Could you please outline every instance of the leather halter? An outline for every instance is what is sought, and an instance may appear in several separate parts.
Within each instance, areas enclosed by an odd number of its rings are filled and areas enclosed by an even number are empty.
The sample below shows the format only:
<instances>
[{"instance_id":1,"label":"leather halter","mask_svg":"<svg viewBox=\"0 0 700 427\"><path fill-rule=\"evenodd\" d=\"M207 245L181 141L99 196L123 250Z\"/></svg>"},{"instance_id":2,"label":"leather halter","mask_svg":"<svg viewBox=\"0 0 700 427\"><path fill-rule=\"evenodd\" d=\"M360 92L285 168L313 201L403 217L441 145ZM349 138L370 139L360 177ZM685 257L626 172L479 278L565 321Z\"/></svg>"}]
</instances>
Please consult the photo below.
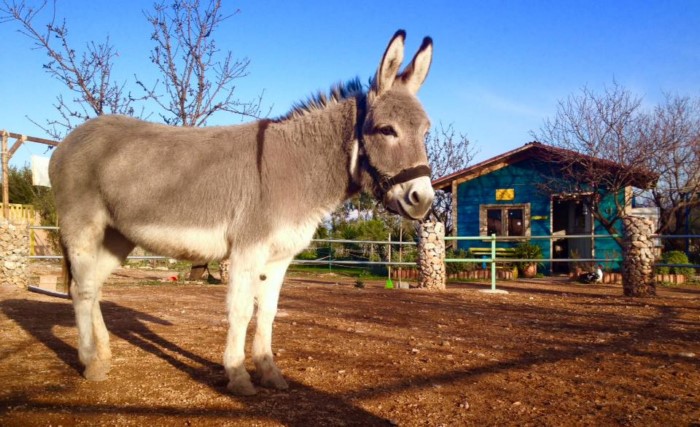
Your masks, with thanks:
<instances>
[{"instance_id":1,"label":"leather halter","mask_svg":"<svg viewBox=\"0 0 700 427\"><path fill-rule=\"evenodd\" d=\"M424 176L431 177L431 169L427 164L419 165L403 169L398 173L392 176L382 171L374 165L366 150L364 144L363 131L367 109L367 95L357 96L357 107L356 130L357 139L362 150L362 159L375 184L375 187L379 190L378 199L382 201L390 189L394 186Z\"/></svg>"}]
</instances>

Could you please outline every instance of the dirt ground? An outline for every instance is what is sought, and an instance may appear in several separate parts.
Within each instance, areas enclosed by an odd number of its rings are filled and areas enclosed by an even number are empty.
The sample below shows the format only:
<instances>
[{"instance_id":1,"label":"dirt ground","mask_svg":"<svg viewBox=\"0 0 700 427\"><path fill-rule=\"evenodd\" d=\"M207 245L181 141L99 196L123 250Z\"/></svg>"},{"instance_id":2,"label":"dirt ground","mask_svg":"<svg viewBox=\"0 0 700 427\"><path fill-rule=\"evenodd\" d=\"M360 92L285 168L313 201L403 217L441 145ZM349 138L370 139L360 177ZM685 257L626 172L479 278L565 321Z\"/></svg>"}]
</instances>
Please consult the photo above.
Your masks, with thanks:
<instances>
[{"instance_id":1,"label":"dirt ground","mask_svg":"<svg viewBox=\"0 0 700 427\"><path fill-rule=\"evenodd\" d=\"M70 301L0 285L0 425L135 425L332 426L579 425L700 426L700 287L661 288L656 299L621 298L621 288L611 285L589 286L543 280L499 284L509 294L484 294L487 284L450 284L448 291L433 293L417 290L385 290L381 283L370 283L363 289L332 275L289 277L283 289L273 342L278 364L291 385L288 391L260 389L256 396L242 398L229 395L221 362L226 331L224 285L156 283L170 272L120 270L104 288L103 313L112 336L113 366L109 380L89 383L81 378L76 349L76 332Z\"/></svg>"}]
</instances>

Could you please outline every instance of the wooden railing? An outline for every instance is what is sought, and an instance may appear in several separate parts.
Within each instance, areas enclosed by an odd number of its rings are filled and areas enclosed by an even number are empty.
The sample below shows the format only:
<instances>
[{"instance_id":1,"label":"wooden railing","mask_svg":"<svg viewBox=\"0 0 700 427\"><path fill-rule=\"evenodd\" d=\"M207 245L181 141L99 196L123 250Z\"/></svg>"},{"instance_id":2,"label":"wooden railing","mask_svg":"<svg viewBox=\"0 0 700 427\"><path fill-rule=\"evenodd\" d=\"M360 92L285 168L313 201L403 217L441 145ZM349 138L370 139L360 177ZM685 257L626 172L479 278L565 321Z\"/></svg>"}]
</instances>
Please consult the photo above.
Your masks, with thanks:
<instances>
[{"instance_id":1,"label":"wooden railing","mask_svg":"<svg viewBox=\"0 0 700 427\"><path fill-rule=\"evenodd\" d=\"M5 218L4 213L5 212L4 205L0 202L0 220L4 220L6 219L13 223L25 224L28 223L32 225L39 225L40 222L38 212L35 211L34 207L30 205L14 204L8 204L8 218Z\"/></svg>"}]
</instances>

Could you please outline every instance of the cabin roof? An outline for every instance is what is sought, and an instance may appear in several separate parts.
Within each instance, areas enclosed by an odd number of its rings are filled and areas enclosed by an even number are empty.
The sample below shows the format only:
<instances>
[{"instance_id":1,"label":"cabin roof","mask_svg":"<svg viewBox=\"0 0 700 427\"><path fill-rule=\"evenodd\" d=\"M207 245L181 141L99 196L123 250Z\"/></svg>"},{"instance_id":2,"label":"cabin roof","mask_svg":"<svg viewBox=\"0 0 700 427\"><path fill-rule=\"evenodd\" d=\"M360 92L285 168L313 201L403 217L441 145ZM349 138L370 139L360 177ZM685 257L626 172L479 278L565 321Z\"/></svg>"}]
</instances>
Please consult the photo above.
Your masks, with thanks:
<instances>
[{"instance_id":1,"label":"cabin roof","mask_svg":"<svg viewBox=\"0 0 700 427\"><path fill-rule=\"evenodd\" d=\"M548 145L534 141L517 148L437 179L432 182L433 188L437 190L451 191L453 182L456 185L490 173L529 158L539 158L554 162L558 160L579 158L588 163L594 162L599 167L613 169L623 168L621 164L608 160L597 158L561 148ZM630 185L639 188L650 188L658 179L658 175L647 170L640 170L632 174Z\"/></svg>"}]
</instances>

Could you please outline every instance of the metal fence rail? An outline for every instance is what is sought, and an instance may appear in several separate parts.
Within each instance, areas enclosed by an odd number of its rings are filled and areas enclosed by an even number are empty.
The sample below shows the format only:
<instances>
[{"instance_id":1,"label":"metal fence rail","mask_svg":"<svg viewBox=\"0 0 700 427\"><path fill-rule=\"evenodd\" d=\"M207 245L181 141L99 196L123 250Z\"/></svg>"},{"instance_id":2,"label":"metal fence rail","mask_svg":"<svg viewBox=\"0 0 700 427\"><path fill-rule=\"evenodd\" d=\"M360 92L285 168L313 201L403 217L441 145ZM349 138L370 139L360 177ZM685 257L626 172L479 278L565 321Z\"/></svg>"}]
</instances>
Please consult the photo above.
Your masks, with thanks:
<instances>
[{"instance_id":1,"label":"metal fence rail","mask_svg":"<svg viewBox=\"0 0 700 427\"><path fill-rule=\"evenodd\" d=\"M389 261L349 260L332 259L327 257L313 260L308 260L294 259L291 264L298 265L322 265L354 266L370 266L374 265L383 266L415 266L416 262ZM415 246L418 244L412 241L374 240L329 239L312 239L311 244L320 243L331 248L335 245L344 245L348 244L357 245L379 245L402 246ZM126 260L168 260L177 261L173 258L156 255L129 255ZM58 260L63 259L63 255L33 255L28 258L34 260ZM59 230L61 227L53 226L29 226L33 230Z\"/></svg>"},{"instance_id":2,"label":"metal fence rail","mask_svg":"<svg viewBox=\"0 0 700 427\"><path fill-rule=\"evenodd\" d=\"M531 236L497 236L493 234L490 236L446 236L444 241L489 241L491 251L489 257L475 258L446 258L444 263L489 263L491 270L491 289L496 291L496 268L498 263L529 262L537 263L546 262L593 262L597 263L608 262L619 262L623 261L623 257L615 258L530 258L503 258L497 256L497 248L496 244L499 242L514 242L519 241L542 240L578 239L582 238L599 239L610 239L624 237L620 235L597 235L587 234L583 235ZM699 239L700 235L651 235L650 238L655 239ZM653 263L657 267L686 267L700 269L700 264L677 264Z\"/></svg>"},{"instance_id":3,"label":"metal fence rail","mask_svg":"<svg viewBox=\"0 0 700 427\"><path fill-rule=\"evenodd\" d=\"M331 270L333 266L384 266L389 268L394 267L415 267L417 262L397 260L392 260L392 247L415 247L417 243L412 241L374 240L329 239L312 239L311 244L322 245L316 247L317 250L327 248L329 255L313 259L294 259L291 264L298 265L327 265ZM498 257L497 242L515 242L535 240L552 240L588 238L593 239L609 239L623 237L619 235L597 235L585 234L581 235L515 236L448 236L444 238L445 242L454 241L477 241L488 242L490 246L490 255L477 258L446 258L444 263L476 263L489 264L491 275L491 289L496 290L497 264L531 262L536 263L589 262L593 263L614 262L622 262L622 257L610 258L528 258ZM376 245L389 247L387 259L374 261L367 259L333 259L334 245ZM172 258L155 255L135 255L127 257L127 260L176 260ZM651 235L652 239L700 239L700 235L691 235ZM700 264L677 264L655 263L655 267L688 267L700 270ZM35 260L54 260L62 259L62 255L33 255L28 258ZM35 230L59 230L54 226L29 226Z\"/></svg>"}]
</instances>

